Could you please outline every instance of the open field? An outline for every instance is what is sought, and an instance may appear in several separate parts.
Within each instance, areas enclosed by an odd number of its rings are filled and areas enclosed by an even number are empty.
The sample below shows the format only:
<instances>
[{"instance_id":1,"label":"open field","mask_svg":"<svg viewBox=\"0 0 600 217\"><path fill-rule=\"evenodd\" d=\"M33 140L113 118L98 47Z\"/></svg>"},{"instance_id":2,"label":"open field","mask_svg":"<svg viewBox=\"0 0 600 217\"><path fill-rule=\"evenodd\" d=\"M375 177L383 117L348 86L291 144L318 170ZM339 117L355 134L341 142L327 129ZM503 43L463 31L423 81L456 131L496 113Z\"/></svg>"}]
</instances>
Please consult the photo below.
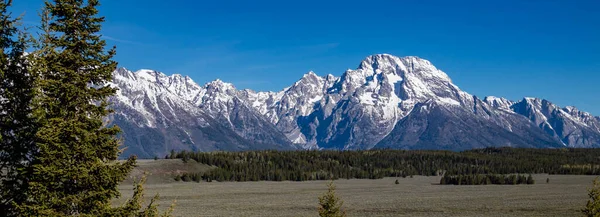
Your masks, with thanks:
<instances>
[{"instance_id":1,"label":"open field","mask_svg":"<svg viewBox=\"0 0 600 217\"><path fill-rule=\"evenodd\" d=\"M443 186L435 184L439 182L440 177L432 177L416 176L412 178L399 178L400 184L394 185L395 177L376 180L336 180L337 193L345 202L344 206L349 216L579 216L578 210L585 204L587 199L586 190L595 176L551 175L534 175L537 185L505 186ZM317 216L317 198L327 190L326 181L292 182L212 182L188 183L171 181L166 174L154 174L149 177L149 183L145 186L148 200L158 192L161 197L160 203L162 208L168 207L172 201L176 200L175 216ZM138 170L148 170L153 167L156 172L156 164L164 165L179 166L177 160L163 161L158 162L142 161ZM125 199L133 193L130 182L120 186ZM187 166L188 170L203 170L208 167L193 167ZM546 185L545 180L550 177L550 183ZM123 203L122 199L114 203Z\"/></svg>"}]
</instances>

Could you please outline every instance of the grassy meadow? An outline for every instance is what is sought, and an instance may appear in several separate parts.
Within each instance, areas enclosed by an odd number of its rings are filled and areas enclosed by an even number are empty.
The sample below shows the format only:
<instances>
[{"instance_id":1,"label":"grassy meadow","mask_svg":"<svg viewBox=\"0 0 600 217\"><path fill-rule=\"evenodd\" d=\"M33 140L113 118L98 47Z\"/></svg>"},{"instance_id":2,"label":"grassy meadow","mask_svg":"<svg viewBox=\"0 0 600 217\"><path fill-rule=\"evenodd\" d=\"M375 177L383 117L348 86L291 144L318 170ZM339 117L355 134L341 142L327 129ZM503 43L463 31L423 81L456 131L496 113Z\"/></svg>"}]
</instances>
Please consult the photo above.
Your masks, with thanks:
<instances>
[{"instance_id":1,"label":"grassy meadow","mask_svg":"<svg viewBox=\"0 0 600 217\"><path fill-rule=\"evenodd\" d=\"M348 216L580 216L578 210L582 208L587 200L586 190L596 176L564 175L551 175L539 174L534 176L536 185L492 185L466 186L438 185L440 177L415 176L414 178L399 178L399 185L393 184L397 178L336 180L337 193L343 200ZM327 190L326 181L285 182L269 182L265 181L255 182L176 182L171 178L174 173L205 171L211 167L194 163L184 163L180 160L150 160L141 160L138 167L131 176L139 176L145 171L149 173L147 185L145 185L147 201L156 194L160 195L160 207L165 210L174 200L176 204L174 216L317 216L317 198ZM132 193L132 181L128 180L120 186L124 198L130 197ZM123 203L125 199L119 199L114 204ZM546 184L546 178L550 178L550 183Z\"/></svg>"}]
</instances>

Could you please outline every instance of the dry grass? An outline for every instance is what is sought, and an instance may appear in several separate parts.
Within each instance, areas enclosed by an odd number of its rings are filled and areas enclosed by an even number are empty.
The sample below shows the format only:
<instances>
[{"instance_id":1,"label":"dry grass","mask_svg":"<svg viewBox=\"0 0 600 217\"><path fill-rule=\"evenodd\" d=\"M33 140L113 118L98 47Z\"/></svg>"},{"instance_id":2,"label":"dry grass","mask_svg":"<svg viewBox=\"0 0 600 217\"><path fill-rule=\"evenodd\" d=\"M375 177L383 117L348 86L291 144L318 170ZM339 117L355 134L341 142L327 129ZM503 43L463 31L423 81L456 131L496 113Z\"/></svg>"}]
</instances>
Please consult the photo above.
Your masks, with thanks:
<instances>
[{"instance_id":1,"label":"dry grass","mask_svg":"<svg viewBox=\"0 0 600 217\"><path fill-rule=\"evenodd\" d=\"M131 185L134 180L138 180L145 173L147 173L147 184L151 185L153 184L157 184L173 182L173 178L175 174L181 174L187 172L201 172L209 170L213 167L202 164L196 163L193 159L188 163L183 163L181 159L161 159L157 160L137 160L138 165L131 173L129 178L122 184L127 185Z\"/></svg>"},{"instance_id":2,"label":"dry grass","mask_svg":"<svg viewBox=\"0 0 600 217\"><path fill-rule=\"evenodd\" d=\"M399 178L400 184L394 184L395 178L388 178L377 180L335 180L339 196L345 201L344 206L350 216L579 216L578 210L586 203L586 190L591 184L594 176L559 176L535 175L534 178L539 184L515 186L442 186L436 184L440 177L429 177ZM167 208L172 201L176 200L175 216L317 216L317 198L327 190L326 181L294 182L234 182L190 183L174 182L164 174L153 174L156 178L151 178L152 182L146 185L148 199L157 193L161 195L161 208ZM121 185L124 199L132 195L130 184ZM163 167L160 159L159 162L151 162L155 171L167 171L156 167ZM174 161L163 161L170 169L179 165ZM188 170L195 169L201 170L207 167L192 167L184 165ZM149 165L141 163L140 170L144 170ZM550 185L545 183L547 177L550 177ZM115 203L123 203L122 199Z\"/></svg>"}]
</instances>

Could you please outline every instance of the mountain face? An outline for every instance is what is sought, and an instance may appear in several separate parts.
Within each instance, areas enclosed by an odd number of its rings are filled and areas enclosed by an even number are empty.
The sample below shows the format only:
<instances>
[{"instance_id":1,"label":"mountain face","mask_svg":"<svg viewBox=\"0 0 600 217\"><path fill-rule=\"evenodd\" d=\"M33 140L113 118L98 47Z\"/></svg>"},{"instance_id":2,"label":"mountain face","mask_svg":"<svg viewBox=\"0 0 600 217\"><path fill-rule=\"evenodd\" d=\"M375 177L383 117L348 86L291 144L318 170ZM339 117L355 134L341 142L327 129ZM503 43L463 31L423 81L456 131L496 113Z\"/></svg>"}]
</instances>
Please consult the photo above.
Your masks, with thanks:
<instances>
[{"instance_id":1,"label":"mountain face","mask_svg":"<svg viewBox=\"0 0 600 217\"><path fill-rule=\"evenodd\" d=\"M116 70L112 85L120 89L117 95L111 99L116 113L111 116L112 123L119 125L123 130L123 136L127 147L126 154L137 154L142 157L161 156L172 149L208 151L215 150L293 149L328 149L351 150L379 148L410 149L436 149L461 150L494 146L535 147L600 147L600 118L572 107L561 108L543 99L525 98L518 102L492 96L481 99L459 89L445 73L433 66L429 61L416 57L398 57L386 54L368 56L355 70L348 70L339 77L331 75L319 76L312 72L307 73L298 81L279 92L258 92L250 90L238 90L231 84L216 80L200 86L186 76L168 75L150 70L129 71L123 68Z\"/></svg>"},{"instance_id":2,"label":"mountain face","mask_svg":"<svg viewBox=\"0 0 600 217\"><path fill-rule=\"evenodd\" d=\"M560 141L564 144L569 146L584 147L596 147L600 142L600 123L597 118L588 113L580 111L573 107L569 107L561 108L554 104L546 100L531 98L524 98L523 100L515 104L511 107L514 111L528 118L548 134Z\"/></svg>"},{"instance_id":3,"label":"mountain face","mask_svg":"<svg viewBox=\"0 0 600 217\"><path fill-rule=\"evenodd\" d=\"M255 111L246 107L234 97L229 97L227 102L220 91L227 91L222 87L215 87L208 84L204 87L199 86L188 77L177 75L167 76L161 73L150 70L140 70L135 73L122 68L115 71L112 85L119 88L117 95L110 100L115 113L110 116L111 123L120 126L126 149L122 156L137 155L142 158L161 157L171 150L211 151L220 150L235 150L280 149L287 150L296 148L284 135L276 131L273 126Z\"/></svg>"}]
</instances>

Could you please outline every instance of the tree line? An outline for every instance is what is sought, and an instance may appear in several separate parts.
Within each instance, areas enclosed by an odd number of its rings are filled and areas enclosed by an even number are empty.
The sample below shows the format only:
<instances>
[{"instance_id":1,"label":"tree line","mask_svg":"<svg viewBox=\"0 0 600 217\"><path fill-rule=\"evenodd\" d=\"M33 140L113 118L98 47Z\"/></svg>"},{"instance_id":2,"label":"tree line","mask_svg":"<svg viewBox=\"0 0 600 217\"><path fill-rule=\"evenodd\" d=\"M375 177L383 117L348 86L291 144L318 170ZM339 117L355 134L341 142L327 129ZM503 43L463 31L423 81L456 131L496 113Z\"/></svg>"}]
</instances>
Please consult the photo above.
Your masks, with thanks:
<instances>
[{"instance_id":1,"label":"tree line","mask_svg":"<svg viewBox=\"0 0 600 217\"><path fill-rule=\"evenodd\" d=\"M441 178L440 183L442 185L516 185L525 184L530 185L535 184L535 181L531 175L531 173L529 176L513 174L509 175L489 174L482 174L460 175L446 175Z\"/></svg>"},{"instance_id":2,"label":"tree line","mask_svg":"<svg viewBox=\"0 0 600 217\"><path fill-rule=\"evenodd\" d=\"M173 159L178 158L187 162L191 160L199 163L217 167L204 173L190 174L182 174L179 179L215 181L294 181L342 179L377 179L385 177L404 177L412 175L439 176L444 175L529 174L542 173L559 174L600 175L600 149L579 149L575 148L555 149L495 148L485 148L460 152L442 151L373 150L363 151L318 151L314 150L292 151L275 151L271 150L261 151L229 152L191 152L187 151L173 152L165 157Z\"/></svg>"}]
</instances>

